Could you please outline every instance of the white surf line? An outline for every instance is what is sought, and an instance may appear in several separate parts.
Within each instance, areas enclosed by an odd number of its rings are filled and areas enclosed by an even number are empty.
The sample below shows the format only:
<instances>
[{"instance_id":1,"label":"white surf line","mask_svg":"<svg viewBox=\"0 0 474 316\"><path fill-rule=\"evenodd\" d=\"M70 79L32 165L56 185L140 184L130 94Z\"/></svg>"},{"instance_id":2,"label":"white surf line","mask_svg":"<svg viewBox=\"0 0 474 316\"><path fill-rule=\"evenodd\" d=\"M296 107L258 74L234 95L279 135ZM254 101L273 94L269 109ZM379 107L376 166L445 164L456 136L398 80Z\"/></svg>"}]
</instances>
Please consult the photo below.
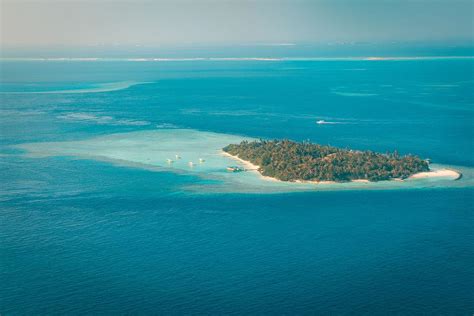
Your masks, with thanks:
<instances>
[{"instance_id":1,"label":"white surf line","mask_svg":"<svg viewBox=\"0 0 474 316\"><path fill-rule=\"evenodd\" d=\"M54 90L44 91L0 91L0 94L72 94L89 93L93 93L108 92L115 91L124 90L137 85L154 83L152 82L132 82L124 81L126 82L107 83L97 84L96 87L81 88L75 89Z\"/></svg>"}]
</instances>

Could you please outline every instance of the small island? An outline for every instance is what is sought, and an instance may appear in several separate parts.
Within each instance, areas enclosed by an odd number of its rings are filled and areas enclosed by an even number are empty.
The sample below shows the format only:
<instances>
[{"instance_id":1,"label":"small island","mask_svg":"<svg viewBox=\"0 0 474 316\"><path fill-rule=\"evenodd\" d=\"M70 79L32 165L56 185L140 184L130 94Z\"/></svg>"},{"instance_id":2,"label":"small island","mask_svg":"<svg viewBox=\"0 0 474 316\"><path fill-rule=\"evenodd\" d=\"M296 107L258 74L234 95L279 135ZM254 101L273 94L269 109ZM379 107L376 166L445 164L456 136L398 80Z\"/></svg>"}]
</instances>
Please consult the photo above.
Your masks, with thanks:
<instances>
[{"instance_id":1,"label":"small island","mask_svg":"<svg viewBox=\"0 0 474 316\"><path fill-rule=\"evenodd\" d=\"M261 175L283 181L298 182L302 181L315 182L324 182L328 181L335 182L364 181L402 180L419 173L430 171L428 162L414 155L400 155L396 152L383 154L370 151L351 150L306 142L298 142L287 140L261 140L257 141L243 141L239 144L230 144L222 149L225 153L248 162L256 166Z\"/></svg>"},{"instance_id":2,"label":"small island","mask_svg":"<svg viewBox=\"0 0 474 316\"><path fill-rule=\"evenodd\" d=\"M473 187L472 172L469 168L461 169L430 163L413 156L400 157L397 153L381 154L365 151L350 150L312 144L306 142L300 143L285 140L261 141L236 135L223 134L186 129L162 129L160 130L147 130L105 135L83 140L56 142L36 142L15 145L13 148L25 151L25 156L32 158L59 157L73 157L96 160L155 171L163 171L196 176L196 182L186 188L194 192L251 193L268 193L325 190L393 189L447 187ZM460 170L467 170L463 178ZM379 181L384 179L401 181Z\"/></svg>"}]
</instances>

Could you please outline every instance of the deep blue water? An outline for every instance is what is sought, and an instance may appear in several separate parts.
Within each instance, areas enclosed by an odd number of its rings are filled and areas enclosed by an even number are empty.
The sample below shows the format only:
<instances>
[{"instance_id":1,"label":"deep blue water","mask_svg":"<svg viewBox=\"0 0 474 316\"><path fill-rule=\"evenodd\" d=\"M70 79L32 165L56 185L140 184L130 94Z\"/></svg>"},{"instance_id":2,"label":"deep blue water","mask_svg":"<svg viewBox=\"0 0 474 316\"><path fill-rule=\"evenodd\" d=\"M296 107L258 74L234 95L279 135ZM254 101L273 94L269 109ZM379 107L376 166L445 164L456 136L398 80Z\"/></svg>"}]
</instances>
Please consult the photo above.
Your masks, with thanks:
<instances>
[{"instance_id":1,"label":"deep blue water","mask_svg":"<svg viewBox=\"0 0 474 316\"><path fill-rule=\"evenodd\" d=\"M267 138L284 138L381 151L397 149L400 153L414 153L443 164L472 167L474 163L474 60L365 61L125 62L63 62L1 61L1 92L53 91L94 88L97 84L127 81L152 82L114 91L93 93L2 93L0 125L0 261L0 314L168 313L255 314L432 314L472 315L474 304L474 188L416 189L393 191L367 191L272 194L198 194L182 191L183 184L193 184L195 177L114 165L103 162L61 157L29 159L11 145L32 142L78 140L112 133L175 127ZM341 123L321 126L314 123L320 119Z\"/></svg>"}]
</instances>

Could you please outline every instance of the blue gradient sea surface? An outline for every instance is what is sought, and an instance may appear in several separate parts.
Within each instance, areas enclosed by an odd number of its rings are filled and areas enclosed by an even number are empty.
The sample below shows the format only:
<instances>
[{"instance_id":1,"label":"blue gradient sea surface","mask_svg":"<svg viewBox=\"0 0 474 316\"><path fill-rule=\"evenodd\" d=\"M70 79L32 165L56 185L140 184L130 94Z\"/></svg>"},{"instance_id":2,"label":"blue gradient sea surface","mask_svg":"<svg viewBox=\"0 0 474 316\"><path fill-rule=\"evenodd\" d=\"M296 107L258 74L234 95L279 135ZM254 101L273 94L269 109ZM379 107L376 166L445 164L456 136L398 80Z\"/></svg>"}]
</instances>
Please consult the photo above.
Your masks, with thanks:
<instances>
[{"instance_id":1,"label":"blue gradient sea surface","mask_svg":"<svg viewBox=\"0 0 474 316\"><path fill-rule=\"evenodd\" d=\"M374 190L262 194L224 194L188 192L182 188L197 181L196 176L73 157L29 157L15 145L28 143L77 141L117 133L179 128L259 138L287 138L353 148L418 154L442 165L474 167L474 59L430 59L426 60L301 60L269 61L257 60L197 61L1 61L0 156L0 314L323 314L472 315L474 308L474 187L463 187L395 190ZM316 124L317 119L338 124Z\"/></svg>"}]
</instances>

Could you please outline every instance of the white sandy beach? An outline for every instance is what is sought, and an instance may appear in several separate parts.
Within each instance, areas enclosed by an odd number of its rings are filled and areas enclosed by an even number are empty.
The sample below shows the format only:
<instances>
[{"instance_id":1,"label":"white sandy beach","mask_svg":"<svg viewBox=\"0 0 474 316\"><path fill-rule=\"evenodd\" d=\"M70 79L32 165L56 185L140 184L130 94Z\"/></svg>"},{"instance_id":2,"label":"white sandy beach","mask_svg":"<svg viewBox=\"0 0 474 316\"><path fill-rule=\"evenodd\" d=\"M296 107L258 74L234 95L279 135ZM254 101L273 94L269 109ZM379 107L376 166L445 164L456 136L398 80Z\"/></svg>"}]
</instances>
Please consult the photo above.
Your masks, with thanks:
<instances>
[{"instance_id":1,"label":"white sandy beach","mask_svg":"<svg viewBox=\"0 0 474 316\"><path fill-rule=\"evenodd\" d=\"M261 178L268 181L282 182L284 182L280 180L275 178L262 175L259 171L260 166L254 164L248 161L242 159L237 156L235 156L221 150L221 154L226 157L233 159L241 163L247 172L248 171L257 173L260 177Z\"/></svg>"},{"instance_id":2,"label":"white sandy beach","mask_svg":"<svg viewBox=\"0 0 474 316\"><path fill-rule=\"evenodd\" d=\"M415 179L438 178L451 178L454 180L458 179L462 175L458 172L450 169L439 169L426 172L422 172L412 175L407 179ZM271 177L262 175L259 170L260 166L259 166L223 151L221 151L221 154L226 157L233 159L239 162L244 166L245 170L258 173L261 178L268 181L285 182L289 181L284 181ZM307 181L297 180L293 183L308 184L338 184L334 181ZM349 182L360 183L370 183L370 181L366 179L356 179ZM402 181L404 180L398 179L393 179L389 181Z\"/></svg>"}]
</instances>

